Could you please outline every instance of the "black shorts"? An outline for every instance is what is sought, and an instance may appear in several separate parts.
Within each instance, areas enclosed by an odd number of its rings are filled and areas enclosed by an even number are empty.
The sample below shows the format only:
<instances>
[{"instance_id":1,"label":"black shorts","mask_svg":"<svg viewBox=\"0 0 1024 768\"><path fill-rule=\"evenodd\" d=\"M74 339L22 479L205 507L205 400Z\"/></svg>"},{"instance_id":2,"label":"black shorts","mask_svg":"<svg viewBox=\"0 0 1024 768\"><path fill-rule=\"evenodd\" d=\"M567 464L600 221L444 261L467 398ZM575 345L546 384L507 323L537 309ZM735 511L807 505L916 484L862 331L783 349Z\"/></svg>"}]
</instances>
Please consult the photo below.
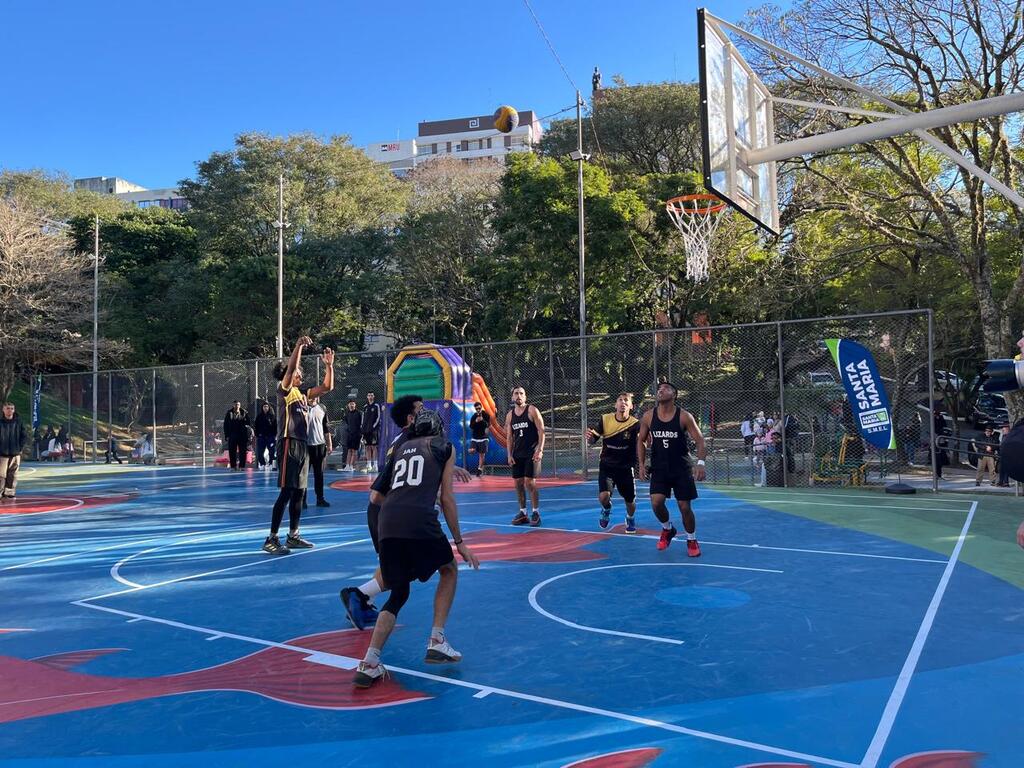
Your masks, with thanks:
<instances>
[{"instance_id":1,"label":"black shorts","mask_svg":"<svg viewBox=\"0 0 1024 768\"><path fill-rule=\"evenodd\" d=\"M514 463L512 467L512 476L514 479L525 478L534 478L536 475L536 464L532 457L527 458L514 458Z\"/></svg>"},{"instance_id":2,"label":"black shorts","mask_svg":"<svg viewBox=\"0 0 1024 768\"><path fill-rule=\"evenodd\" d=\"M634 472L632 467L607 467L600 463L598 482L600 491L611 493L616 487L625 502L632 503L636 496Z\"/></svg>"},{"instance_id":3,"label":"black shorts","mask_svg":"<svg viewBox=\"0 0 1024 768\"><path fill-rule=\"evenodd\" d=\"M358 450L360 446L361 442L361 435L357 433L354 435L348 435L346 441L346 446L348 450Z\"/></svg>"},{"instance_id":4,"label":"black shorts","mask_svg":"<svg viewBox=\"0 0 1024 768\"><path fill-rule=\"evenodd\" d=\"M307 480L309 465L309 456L306 442L290 438L285 438L277 443L278 484L281 489L288 488L304 490L307 488Z\"/></svg>"},{"instance_id":5,"label":"black shorts","mask_svg":"<svg viewBox=\"0 0 1024 768\"><path fill-rule=\"evenodd\" d=\"M363 436L366 446L376 446L379 442L379 431L376 430L363 434Z\"/></svg>"},{"instance_id":6,"label":"black shorts","mask_svg":"<svg viewBox=\"0 0 1024 768\"><path fill-rule=\"evenodd\" d=\"M489 438L484 438L482 439L472 439L470 445L471 451L477 454L486 454L489 448Z\"/></svg>"},{"instance_id":7,"label":"black shorts","mask_svg":"<svg viewBox=\"0 0 1024 768\"><path fill-rule=\"evenodd\" d=\"M652 474L649 490L650 495L660 494L669 497L674 494L678 501L690 501L698 498L698 493L690 468L686 467L680 475L660 477L656 474Z\"/></svg>"},{"instance_id":8,"label":"black shorts","mask_svg":"<svg viewBox=\"0 0 1024 768\"><path fill-rule=\"evenodd\" d=\"M443 537L423 539L386 538L380 542L379 560L382 576L385 584L392 588L398 584L409 583L415 580L426 582L441 568L454 560L452 550L448 540Z\"/></svg>"}]
</instances>

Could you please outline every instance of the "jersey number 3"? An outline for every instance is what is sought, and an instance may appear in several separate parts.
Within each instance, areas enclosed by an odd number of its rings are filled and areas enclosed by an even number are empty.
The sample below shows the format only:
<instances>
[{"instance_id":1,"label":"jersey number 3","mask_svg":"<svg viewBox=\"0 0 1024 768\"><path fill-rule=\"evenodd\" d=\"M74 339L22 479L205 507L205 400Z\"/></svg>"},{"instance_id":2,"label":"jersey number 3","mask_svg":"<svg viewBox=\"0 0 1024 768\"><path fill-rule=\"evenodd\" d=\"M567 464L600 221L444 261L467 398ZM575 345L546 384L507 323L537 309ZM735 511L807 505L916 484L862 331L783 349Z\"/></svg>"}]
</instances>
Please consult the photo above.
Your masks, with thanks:
<instances>
[{"instance_id":1,"label":"jersey number 3","mask_svg":"<svg viewBox=\"0 0 1024 768\"><path fill-rule=\"evenodd\" d=\"M395 463L394 470L394 478L392 484L392 490L400 488L404 485L411 486L417 486L421 484L423 475L424 463L424 458L419 455L414 455L408 461L404 458L400 459Z\"/></svg>"}]
</instances>

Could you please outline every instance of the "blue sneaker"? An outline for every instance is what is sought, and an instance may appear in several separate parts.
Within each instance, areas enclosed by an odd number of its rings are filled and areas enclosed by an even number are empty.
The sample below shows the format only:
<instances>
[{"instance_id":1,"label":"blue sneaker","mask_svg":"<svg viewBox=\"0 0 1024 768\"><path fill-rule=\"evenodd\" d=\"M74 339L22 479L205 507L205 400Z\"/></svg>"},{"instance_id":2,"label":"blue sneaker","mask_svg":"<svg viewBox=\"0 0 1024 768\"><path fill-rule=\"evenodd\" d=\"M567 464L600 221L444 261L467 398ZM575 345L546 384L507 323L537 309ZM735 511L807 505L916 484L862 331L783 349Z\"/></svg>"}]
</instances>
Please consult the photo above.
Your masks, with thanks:
<instances>
[{"instance_id":1,"label":"blue sneaker","mask_svg":"<svg viewBox=\"0 0 1024 768\"><path fill-rule=\"evenodd\" d=\"M625 526L624 531L628 534L635 534L637 530L634 517L626 516L625 521Z\"/></svg>"},{"instance_id":2,"label":"blue sneaker","mask_svg":"<svg viewBox=\"0 0 1024 768\"><path fill-rule=\"evenodd\" d=\"M368 601L358 588L346 587L341 590L340 596L348 618L354 627L360 630L366 629L374 626L378 616L378 612Z\"/></svg>"},{"instance_id":3,"label":"blue sneaker","mask_svg":"<svg viewBox=\"0 0 1024 768\"><path fill-rule=\"evenodd\" d=\"M599 519L599 525L603 530L609 526L611 510L606 510L602 508Z\"/></svg>"}]
</instances>

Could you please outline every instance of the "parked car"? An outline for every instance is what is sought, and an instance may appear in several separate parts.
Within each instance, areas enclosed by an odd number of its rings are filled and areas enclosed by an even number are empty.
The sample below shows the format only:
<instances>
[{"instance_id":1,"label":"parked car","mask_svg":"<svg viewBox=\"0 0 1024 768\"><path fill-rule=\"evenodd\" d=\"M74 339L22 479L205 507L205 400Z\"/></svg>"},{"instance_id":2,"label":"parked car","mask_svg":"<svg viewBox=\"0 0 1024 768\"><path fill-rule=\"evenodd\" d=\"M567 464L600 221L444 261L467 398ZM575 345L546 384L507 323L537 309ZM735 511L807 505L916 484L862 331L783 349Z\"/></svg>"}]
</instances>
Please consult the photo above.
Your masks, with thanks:
<instances>
[{"instance_id":1,"label":"parked car","mask_svg":"<svg viewBox=\"0 0 1024 768\"><path fill-rule=\"evenodd\" d=\"M934 377L936 388L943 391L950 387L954 391L960 391L962 387L963 382L961 378L955 374L949 371L936 369L934 372Z\"/></svg>"},{"instance_id":2,"label":"parked car","mask_svg":"<svg viewBox=\"0 0 1024 768\"><path fill-rule=\"evenodd\" d=\"M998 428L1009 423L1009 414L1005 399L1001 394L981 392L974 402L970 418L974 426L979 429L991 426Z\"/></svg>"}]
</instances>

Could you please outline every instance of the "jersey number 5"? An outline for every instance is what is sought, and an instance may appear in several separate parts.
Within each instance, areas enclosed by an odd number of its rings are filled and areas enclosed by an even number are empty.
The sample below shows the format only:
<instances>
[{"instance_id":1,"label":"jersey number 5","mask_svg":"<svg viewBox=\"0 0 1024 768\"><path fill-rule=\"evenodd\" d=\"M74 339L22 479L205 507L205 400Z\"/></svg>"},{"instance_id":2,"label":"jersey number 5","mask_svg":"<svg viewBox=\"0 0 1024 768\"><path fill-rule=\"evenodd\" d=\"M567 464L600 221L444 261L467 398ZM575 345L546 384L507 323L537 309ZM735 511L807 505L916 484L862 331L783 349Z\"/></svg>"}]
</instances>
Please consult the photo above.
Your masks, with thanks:
<instances>
[{"instance_id":1,"label":"jersey number 5","mask_svg":"<svg viewBox=\"0 0 1024 768\"><path fill-rule=\"evenodd\" d=\"M662 440L663 444L663 448L667 450L669 447L669 441L668 439L664 439Z\"/></svg>"},{"instance_id":2,"label":"jersey number 5","mask_svg":"<svg viewBox=\"0 0 1024 768\"><path fill-rule=\"evenodd\" d=\"M424 457L417 455L413 455L408 461L404 458L400 459L395 463L394 472L394 478L392 484L392 490L400 488L404 485L413 486L421 485L424 466Z\"/></svg>"}]
</instances>

